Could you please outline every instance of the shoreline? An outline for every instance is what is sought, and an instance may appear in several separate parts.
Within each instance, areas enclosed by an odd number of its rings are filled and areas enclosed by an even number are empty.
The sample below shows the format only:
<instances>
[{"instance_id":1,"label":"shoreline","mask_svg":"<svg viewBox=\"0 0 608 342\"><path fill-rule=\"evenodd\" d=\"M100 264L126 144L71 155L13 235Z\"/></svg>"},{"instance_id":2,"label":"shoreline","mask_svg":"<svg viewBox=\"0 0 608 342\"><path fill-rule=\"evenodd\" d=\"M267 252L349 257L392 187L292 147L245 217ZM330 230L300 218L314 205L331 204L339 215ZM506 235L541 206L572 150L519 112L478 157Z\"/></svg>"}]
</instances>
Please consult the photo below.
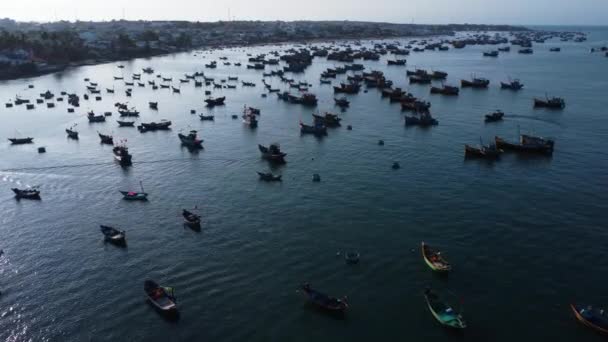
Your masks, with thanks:
<instances>
[{"instance_id":1,"label":"shoreline","mask_svg":"<svg viewBox=\"0 0 608 342\"><path fill-rule=\"evenodd\" d=\"M391 39L420 38L425 38L446 36L453 37L459 32L466 32L464 31L456 31L437 34L432 33L424 34L376 36L354 37L340 38L342 37L328 38L296 39L289 39L281 41L274 41L250 43L241 43L221 45L206 45L171 51L162 50L151 53L124 58L96 60L85 60L62 65L51 65L44 69L33 73L18 75L5 76L0 74L0 82L12 81L39 77L56 73L63 72L72 68L100 65L114 63L123 61L126 62L142 58L149 58L166 56L181 53L190 53L196 51L211 51L219 49L236 48L243 48L265 46L275 45L280 46L290 44L332 43L333 42L358 41L384 40Z\"/></svg>"}]
</instances>

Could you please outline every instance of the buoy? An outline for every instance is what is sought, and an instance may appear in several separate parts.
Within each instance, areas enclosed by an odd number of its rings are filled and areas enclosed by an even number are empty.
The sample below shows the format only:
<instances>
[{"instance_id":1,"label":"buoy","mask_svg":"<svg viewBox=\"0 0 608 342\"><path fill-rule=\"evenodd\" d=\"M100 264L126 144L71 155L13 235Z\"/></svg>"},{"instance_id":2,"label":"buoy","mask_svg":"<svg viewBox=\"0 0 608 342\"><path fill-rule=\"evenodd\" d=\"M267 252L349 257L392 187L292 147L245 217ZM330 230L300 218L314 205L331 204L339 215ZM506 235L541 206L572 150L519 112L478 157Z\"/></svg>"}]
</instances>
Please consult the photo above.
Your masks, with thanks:
<instances>
[{"instance_id":1,"label":"buoy","mask_svg":"<svg viewBox=\"0 0 608 342\"><path fill-rule=\"evenodd\" d=\"M315 173L313 176L313 182L320 182L321 180L321 178L319 174Z\"/></svg>"},{"instance_id":2,"label":"buoy","mask_svg":"<svg viewBox=\"0 0 608 342\"><path fill-rule=\"evenodd\" d=\"M384 145L384 141L383 140L379 140L378 143L378 145L383 146Z\"/></svg>"},{"instance_id":3,"label":"buoy","mask_svg":"<svg viewBox=\"0 0 608 342\"><path fill-rule=\"evenodd\" d=\"M352 130L352 126L350 125L348 125L347 128L347 130L350 130L348 131Z\"/></svg>"},{"instance_id":4,"label":"buoy","mask_svg":"<svg viewBox=\"0 0 608 342\"><path fill-rule=\"evenodd\" d=\"M39 147L38 149L38 153L44 153L46 152L46 148L44 147Z\"/></svg>"},{"instance_id":5,"label":"buoy","mask_svg":"<svg viewBox=\"0 0 608 342\"><path fill-rule=\"evenodd\" d=\"M398 162L394 162L392 166L392 169L396 169L395 170L400 168L400 164Z\"/></svg>"},{"instance_id":6,"label":"buoy","mask_svg":"<svg viewBox=\"0 0 608 342\"><path fill-rule=\"evenodd\" d=\"M197 111L193 109L189 112L192 114L195 114L196 112Z\"/></svg>"}]
</instances>

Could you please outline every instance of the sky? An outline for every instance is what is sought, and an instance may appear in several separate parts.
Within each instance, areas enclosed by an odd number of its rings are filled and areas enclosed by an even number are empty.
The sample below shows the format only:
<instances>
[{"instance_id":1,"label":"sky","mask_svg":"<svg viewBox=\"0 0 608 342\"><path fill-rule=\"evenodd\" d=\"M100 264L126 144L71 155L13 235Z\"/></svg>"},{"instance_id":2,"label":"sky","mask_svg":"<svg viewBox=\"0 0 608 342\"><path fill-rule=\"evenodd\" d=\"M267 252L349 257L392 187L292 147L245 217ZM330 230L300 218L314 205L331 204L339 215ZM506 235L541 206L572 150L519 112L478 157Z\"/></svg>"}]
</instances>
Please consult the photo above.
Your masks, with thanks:
<instances>
[{"instance_id":1,"label":"sky","mask_svg":"<svg viewBox=\"0 0 608 342\"><path fill-rule=\"evenodd\" d=\"M608 0L0 0L0 16L22 21L93 20L98 21L115 19L142 20L168 20L213 21L233 19L242 20L351 20L430 24L463 23L528 25L606 25L608 14Z\"/></svg>"}]
</instances>

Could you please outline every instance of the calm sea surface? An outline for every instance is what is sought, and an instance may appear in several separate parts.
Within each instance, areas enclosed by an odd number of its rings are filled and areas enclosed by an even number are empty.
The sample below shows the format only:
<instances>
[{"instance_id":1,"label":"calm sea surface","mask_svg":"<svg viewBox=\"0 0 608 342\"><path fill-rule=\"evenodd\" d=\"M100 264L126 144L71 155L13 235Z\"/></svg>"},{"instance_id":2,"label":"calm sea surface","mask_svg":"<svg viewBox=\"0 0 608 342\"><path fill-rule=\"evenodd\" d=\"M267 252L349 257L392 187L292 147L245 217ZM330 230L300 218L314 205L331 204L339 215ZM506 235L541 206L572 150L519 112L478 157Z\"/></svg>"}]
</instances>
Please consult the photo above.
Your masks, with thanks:
<instances>
[{"instance_id":1,"label":"calm sea surface","mask_svg":"<svg viewBox=\"0 0 608 342\"><path fill-rule=\"evenodd\" d=\"M376 89L350 97L351 106L343 115L343 128L331 129L325 140L299 134L298 121L312 122L311 109L278 101L274 95L262 98L261 72L246 69L247 53L256 54L289 47L254 47L195 54L190 53L126 62L122 72L115 63L73 69L59 74L0 83L0 250L0 340L15 341L195 341L451 341L601 341L600 337L576 322L567 305L573 301L603 305L608 303L605 285L608 268L608 150L608 57L589 53L589 47L608 44L607 28L578 28L590 34L588 43L565 43L554 40L535 47L533 56L506 52L496 59L482 57L483 45L444 52L412 53L407 66L447 71L449 85L474 75L492 80L489 90L462 89L459 97L430 96L428 86L408 85L403 67L387 67L385 55L379 62L365 62L366 70L381 70L398 86L432 102L432 112L441 124L428 130L404 127L399 105L382 98ZM227 96L227 106L210 110L204 109L204 88L182 83L180 93L135 87L132 98L125 98L123 81L114 81L112 76L129 75L149 66L175 82L186 73L201 71L217 79L232 76L258 83L255 88L212 90L215 96ZM518 130L556 139L556 149L552 158L527 158L507 154L497 163L463 161L463 145L490 141L496 134L515 140ZM426 285L453 293L462 302L469 327L463 335L454 335L441 328L426 309L422 293ZM85 77L101 85L103 101L83 101L76 113L67 113L67 103L27 111L21 106L5 110L3 103L19 95L33 100L45 90L85 93ZM331 295L348 295L351 308L344 319L335 319L313 309L294 291L305 280ZM179 322L167 322L146 303L141 283L149 278L175 288L181 315ZM173 120L172 130L142 134L131 128L119 128L113 103L127 101L142 112L141 121ZM335 111L331 86L318 84L321 71L340 64L317 57L310 68L293 78L308 81L319 98L318 111ZM256 171L269 171L256 146L277 141L288 155L286 165L272 171L283 174L283 183L260 183ZM424 265L418 248L422 239L442 249L455 267L449 278L438 278ZM126 171L113 162L111 146L100 145L97 131L127 140L136 164ZM104 244L98 224L114 225L127 230L128 249ZM196 155L179 146L178 131L198 129L206 148ZM546 95L564 97L568 106L562 111L533 110L532 98ZM244 104L262 109L259 128L252 131L230 115L241 113ZM199 207L204 223L200 234L182 227L181 208ZM42 201L15 201L11 187L41 184ZM118 189L138 189L141 180L150 196L147 203L123 201ZM526 88L516 93L499 89L499 81L520 77ZM16 132L35 138L35 145L12 146L5 140ZM88 124L86 111L114 111L106 123ZM485 125L483 115L498 108L506 112L505 122ZM349 267L336 252L359 250L362 262ZM203 64L223 56L244 67L219 65L215 70L205 69ZM67 140L64 129L78 123L80 141ZM190 110L215 114L215 122L201 122ZM159 101L159 111L149 111L147 101ZM287 88L276 78L271 79L273 87ZM312 183L312 174L319 173L323 182ZM36 146L46 146L47 154L37 154ZM560 53L548 52L553 45L563 47ZM399 161L401 170L391 170L392 162ZM114 86L116 95L104 94ZM142 75L143 82L157 77Z\"/></svg>"}]
</instances>

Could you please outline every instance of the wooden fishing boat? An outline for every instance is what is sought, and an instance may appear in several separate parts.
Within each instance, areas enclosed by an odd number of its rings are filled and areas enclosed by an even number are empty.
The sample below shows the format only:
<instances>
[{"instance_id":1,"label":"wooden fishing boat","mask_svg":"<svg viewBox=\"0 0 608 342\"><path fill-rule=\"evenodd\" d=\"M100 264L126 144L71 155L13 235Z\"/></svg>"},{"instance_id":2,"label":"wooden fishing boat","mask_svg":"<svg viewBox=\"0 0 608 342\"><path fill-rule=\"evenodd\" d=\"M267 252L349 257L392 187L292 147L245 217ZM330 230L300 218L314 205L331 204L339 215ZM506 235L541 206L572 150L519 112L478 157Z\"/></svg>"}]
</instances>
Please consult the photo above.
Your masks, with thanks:
<instances>
[{"instance_id":1,"label":"wooden fishing boat","mask_svg":"<svg viewBox=\"0 0 608 342\"><path fill-rule=\"evenodd\" d=\"M440 272L447 272L451 270L451 266L443 257L439 251L434 250L422 241L421 246L422 255L425 262L433 271Z\"/></svg>"},{"instance_id":2,"label":"wooden fishing boat","mask_svg":"<svg viewBox=\"0 0 608 342\"><path fill-rule=\"evenodd\" d=\"M507 89L517 91L517 90L521 90L524 86L518 79L516 79L507 83L503 82L501 82L501 89Z\"/></svg>"},{"instance_id":3,"label":"wooden fishing boat","mask_svg":"<svg viewBox=\"0 0 608 342\"><path fill-rule=\"evenodd\" d=\"M306 283L301 286L300 291L302 292L309 302L322 309L332 312L343 313L348 307L346 300L346 296L340 299L333 297L327 295L311 288L310 284Z\"/></svg>"},{"instance_id":4,"label":"wooden fishing boat","mask_svg":"<svg viewBox=\"0 0 608 342\"><path fill-rule=\"evenodd\" d=\"M569 304L577 320L589 327L599 332L604 334L608 334L608 314L602 309L592 307L594 306L587 305Z\"/></svg>"},{"instance_id":5,"label":"wooden fishing boat","mask_svg":"<svg viewBox=\"0 0 608 342\"><path fill-rule=\"evenodd\" d=\"M459 88L454 86L451 86L445 85L441 88L437 87L431 87L430 92L432 94L439 94L451 96L455 96L459 95Z\"/></svg>"},{"instance_id":6,"label":"wooden fishing boat","mask_svg":"<svg viewBox=\"0 0 608 342\"><path fill-rule=\"evenodd\" d=\"M347 84L341 83L340 86L334 86L334 93L356 94L359 93L360 89L361 88L359 84L353 83Z\"/></svg>"},{"instance_id":7,"label":"wooden fishing boat","mask_svg":"<svg viewBox=\"0 0 608 342\"><path fill-rule=\"evenodd\" d=\"M493 160L498 159L503 150L497 148L495 144L483 145L483 144L478 147L472 146L465 144L465 158L479 158Z\"/></svg>"},{"instance_id":8,"label":"wooden fishing boat","mask_svg":"<svg viewBox=\"0 0 608 342\"><path fill-rule=\"evenodd\" d=\"M426 76L417 75L413 75L415 76L410 76L409 79L410 84L430 84L432 80L429 76L425 75Z\"/></svg>"},{"instance_id":9,"label":"wooden fishing boat","mask_svg":"<svg viewBox=\"0 0 608 342\"><path fill-rule=\"evenodd\" d=\"M316 136L326 136L327 134L327 126L324 125L324 123L317 122L316 121L314 125L307 125L301 122L300 123L300 130L301 134L312 134Z\"/></svg>"},{"instance_id":10,"label":"wooden fishing boat","mask_svg":"<svg viewBox=\"0 0 608 342\"><path fill-rule=\"evenodd\" d=\"M123 144L116 146L113 148L113 152L115 160L119 162L121 166L128 166L132 165L132 156L129 152L127 147L123 142Z\"/></svg>"},{"instance_id":11,"label":"wooden fishing boat","mask_svg":"<svg viewBox=\"0 0 608 342\"><path fill-rule=\"evenodd\" d=\"M504 139L497 136L495 138L495 142L497 147L501 149L508 150L525 153L533 153L551 155L554 149L554 140L549 139L521 134L519 143L510 142Z\"/></svg>"},{"instance_id":12,"label":"wooden fishing boat","mask_svg":"<svg viewBox=\"0 0 608 342\"><path fill-rule=\"evenodd\" d=\"M492 50L494 51L489 51L483 52L483 56L486 57L498 57L499 53L497 50Z\"/></svg>"},{"instance_id":13,"label":"wooden fishing boat","mask_svg":"<svg viewBox=\"0 0 608 342\"><path fill-rule=\"evenodd\" d=\"M447 72L439 71L433 71L430 75L431 78L433 79L440 80L444 80L447 78L448 74Z\"/></svg>"},{"instance_id":14,"label":"wooden fishing boat","mask_svg":"<svg viewBox=\"0 0 608 342\"><path fill-rule=\"evenodd\" d=\"M92 123L101 122L105 122L105 116L103 115L98 115L96 116L93 112L89 112L87 116L89 122Z\"/></svg>"},{"instance_id":15,"label":"wooden fishing boat","mask_svg":"<svg viewBox=\"0 0 608 342\"><path fill-rule=\"evenodd\" d=\"M455 329L462 329L466 328L466 324L462 316L454 310L451 306L440 299L439 296L430 289L427 288L424 294L427 305L432 314L439 323L444 326Z\"/></svg>"},{"instance_id":16,"label":"wooden fishing boat","mask_svg":"<svg viewBox=\"0 0 608 342\"><path fill-rule=\"evenodd\" d=\"M327 127L337 127L341 126L341 123L340 123L342 119L337 116L337 115L330 113L325 113L325 115L320 115L312 113L315 123L315 124L319 124L323 125Z\"/></svg>"},{"instance_id":17,"label":"wooden fishing boat","mask_svg":"<svg viewBox=\"0 0 608 342\"><path fill-rule=\"evenodd\" d=\"M285 163L285 159L284 159L287 154L282 152L281 152L279 144L275 143L274 143L267 147L266 147L262 145L258 145L260 151L262 155L262 158L275 163L281 163L279 164Z\"/></svg>"},{"instance_id":18,"label":"wooden fishing boat","mask_svg":"<svg viewBox=\"0 0 608 342\"><path fill-rule=\"evenodd\" d=\"M33 143L33 139L35 138L29 137L25 138L8 138L8 139L13 145L28 144Z\"/></svg>"},{"instance_id":19,"label":"wooden fishing boat","mask_svg":"<svg viewBox=\"0 0 608 342\"><path fill-rule=\"evenodd\" d=\"M148 299L154 306L157 309L162 313L168 314L171 313L176 313L177 309L176 303L176 299L172 288L168 288L162 287L155 282L151 280L146 280L144 283L144 290Z\"/></svg>"},{"instance_id":20,"label":"wooden fishing boat","mask_svg":"<svg viewBox=\"0 0 608 342\"><path fill-rule=\"evenodd\" d=\"M100 138L102 144L108 144L113 145L113 137L110 135L105 135L98 132L98 134Z\"/></svg>"},{"instance_id":21,"label":"wooden fishing boat","mask_svg":"<svg viewBox=\"0 0 608 342\"><path fill-rule=\"evenodd\" d=\"M105 241L121 246L124 246L126 243L126 233L125 231L121 231L109 226L100 225L100 229L102 233L104 236Z\"/></svg>"},{"instance_id":22,"label":"wooden fishing boat","mask_svg":"<svg viewBox=\"0 0 608 342\"><path fill-rule=\"evenodd\" d=\"M206 103L208 107L213 107L223 105L225 104L225 101L226 97L221 97L217 98L209 98L205 100Z\"/></svg>"},{"instance_id":23,"label":"wooden fishing boat","mask_svg":"<svg viewBox=\"0 0 608 342\"><path fill-rule=\"evenodd\" d=\"M561 109L565 108L565 101L561 98L557 97L549 98L548 97L544 99L535 98L534 101L534 107L541 107L553 109Z\"/></svg>"},{"instance_id":24,"label":"wooden fishing boat","mask_svg":"<svg viewBox=\"0 0 608 342\"><path fill-rule=\"evenodd\" d=\"M201 222L201 217L183 208L182 215L184 219L184 224L192 228L200 228Z\"/></svg>"},{"instance_id":25,"label":"wooden fishing boat","mask_svg":"<svg viewBox=\"0 0 608 342\"><path fill-rule=\"evenodd\" d=\"M201 149L203 148L202 144L203 140L198 138L196 130L191 130L188 135L183 135L185 134L178 133L178 136L182 144L182 145L195 149Z\"/></svg>"},{"instance_id":26,"label":"wooden fishing boat","mask_svg":"<svg viewBox=\"0 0 608 342\"><path fill-rule=\"evenodd\" d=\"M257 172L257 173L259 176L260 180L266 181L269 182L278 181L282 181L282 177L283 176L279 175L276 176L269 172L270 173Z\"/></svg>"},{"instance_id":27,"label":"wooden fishing boat","mask_svg":"<svg viewBox=\"0 0 608 342\"><path fill-rule=\"evenodd\" d=\"M424 113L424 112L417 116L406 116L405 119L405 126L417 126L426 127L438 125L438 121L429 114L431 113Z\"/></svg>"},{"instance_id":28,"label":"wooden fishing boat","mask_svg":"<svg viewBox=\"0 0 608 342\"><path fill-rule=\"evenodd\" d=\"M118 191L123 195L123 199L127 200L136 201L146 201L148 196L148 193L144 192L143 184L144 183L140 182L141 192L127 191Z\"/></svg>"},{"instance_id":29,"label":"wooden fishing boat","mask_svg":"<svg viewBox=\"0 0 608 342\"><path fill-rule=\"evenodd\" d=\"M340 107L343 108L349 107L350 103L346 98L334 98L335 104Z\"/></svg>"},{"instance_id":30,"label":"wooden fishing boat","mask_svg":"<svg viewBox=\"0 0 608 342\"><path fill-rule=\"evenodd\" d=\"M214 115L209 115L199 114L200 120L203 121L214 121Z\"/></svg>"},{"instance_id":31,"label":"wooden fishing boat","mask_svg":"<svg viewBox=\"0 0 608 342\"><path fill-rule=\"evenodd\" d=\"M142 123L138 126L137 127L140 132L144 133L148 131L165 130L169 130L172 123L171 121L166 120L162 120L159 122Z\"/></svg>"},{"instance_id":32,"label":"wooden fishing boat","mask_svg":"<svg viewBox=\"0 0 608 342\"><path fill-rule=\"evenodd\" d=\"M133 108L129 110L121 108L119 108L118 111L121 117L138 117L140 113L136 110Z\"/></svg>"},{"instance_id":33,"label":"wooden fishing boat","mask_svg":"<svg viewBox=\"0 0 608 342\"><path fill-rule=\"evenodd\" d=\"M11 190L15 193L15 197L18 199L32 199L39 200L40 198L40 192L38 188L36 187L31 187L33 188L24 189L12 188Z\"/></svg>"},{"instance_id":34,"label":"wooden fishing boat","mask_svg":"<svg viewBox=\"0 0 608 342\"><path fill-rule=\"evenodd\" d=\"M461 85L462 87L481 88L487 88L490 82L489 80L482 78L474 78L471 80L461 80Z\"/></svg>"},{"instance_id":35,"label":"wooden fishing boat","mask_svg":"<svg viewBox=\"0 0 608 342\"><path fill-rule=\"evenodd\" d=\"M135 121L123 121L117 120L117 124L118 123L120 127L134 127Z\"/></svg>"},{"instance_id":36,"label":"wooden fishing boat","mask_svg":"<svg viewBox=\"0 0 608 342\"><path fill-rule=\"evenodd\" d=\"M486 114L485 117L485 122L491 122L502 121L504 116L504 112L498 110L490 114Z\"/></svg>"},{"instance_id":37,"label":"wooden fishing boat","mask_svg":"<svg viewBox=\"0 0 608 342\"><path fill-rule=\"evenodd\" d=\"M79 134L75 129L74 131L73 127L65 130L67 134L68 138L75 139L73 140L78 140L79 138Z\"/></svg>"}]
</instances>

